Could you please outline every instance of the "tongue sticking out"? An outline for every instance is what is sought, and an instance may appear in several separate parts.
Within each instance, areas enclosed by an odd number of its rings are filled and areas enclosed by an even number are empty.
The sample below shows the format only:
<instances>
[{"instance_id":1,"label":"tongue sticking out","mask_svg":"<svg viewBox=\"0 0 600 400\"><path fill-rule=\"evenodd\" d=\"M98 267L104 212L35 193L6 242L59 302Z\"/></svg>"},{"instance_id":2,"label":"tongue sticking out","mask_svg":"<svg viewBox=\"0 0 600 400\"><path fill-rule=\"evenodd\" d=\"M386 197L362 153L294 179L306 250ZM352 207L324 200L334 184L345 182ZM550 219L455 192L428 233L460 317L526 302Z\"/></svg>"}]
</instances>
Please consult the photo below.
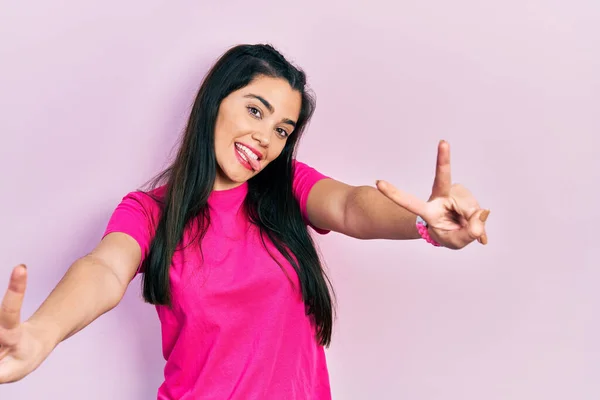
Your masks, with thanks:
<instances>
[{"instance_id":1,"label":"tongue sticking out","mask_svg":"<svg viewBox=\"0 0 600 400\"><path fill-rule=\"evenodd\" d=\"M248 161L254 171L259 171L260 167L260 163L258 161L251 157L247 156Z\"/></svg>"},{"instance_id":2,"label":"tongue sticking out","mask_svg":"<svg viewBox=\"0 0 600 400\"><path fill-rule=\"evenodd\" d=\"M236 150L241 157L248 162L253 170L256 171L260 170L260 165L259 161L248 155L243 149L236 145Z\"/></svg>"}]
</instances>

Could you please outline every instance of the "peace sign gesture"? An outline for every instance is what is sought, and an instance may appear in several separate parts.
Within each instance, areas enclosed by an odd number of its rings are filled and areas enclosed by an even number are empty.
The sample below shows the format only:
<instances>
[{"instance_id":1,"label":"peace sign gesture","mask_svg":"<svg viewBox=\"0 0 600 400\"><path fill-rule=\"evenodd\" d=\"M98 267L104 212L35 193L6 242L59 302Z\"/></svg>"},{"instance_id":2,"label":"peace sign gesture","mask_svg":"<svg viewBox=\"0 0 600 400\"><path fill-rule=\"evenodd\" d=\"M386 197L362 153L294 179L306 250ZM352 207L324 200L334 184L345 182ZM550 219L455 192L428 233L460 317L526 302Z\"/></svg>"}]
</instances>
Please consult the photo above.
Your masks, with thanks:
<instances>
[{"instance_id":1,"label":"peace sign gesture","mask_svg":"<svg viewBox=\"0 0 600 400\"><path fill-rule=\"evenodd\" d=\"M478 203L469 190L459 184L452 184L451 173L449 144L444 141L440 141L438 148L436 172L431 195L427 202L396 188L384 181L378 181L377 188L386 196L400 206L415 214L420 216L427 222L430 236L445 247L459 250L475 240L487 245L487 236L485 230L485 222L489 214L489 210L481 209Z\"/></svg>"},{"instance_id":2,"label":"peace sign gesture","mask_svg":"<svg viewBox=\"0 0 600 400\"><path fill-rule=\"evenodd\" d=\"M8 288L4 296L0 310L0 384L17 381L33 371L44 360L41 342L35 337L33 329L26 323L21 323L21 309L25 293L27 274L25 265L18 265L12 272Z\"/></svg>"}]
</instances>

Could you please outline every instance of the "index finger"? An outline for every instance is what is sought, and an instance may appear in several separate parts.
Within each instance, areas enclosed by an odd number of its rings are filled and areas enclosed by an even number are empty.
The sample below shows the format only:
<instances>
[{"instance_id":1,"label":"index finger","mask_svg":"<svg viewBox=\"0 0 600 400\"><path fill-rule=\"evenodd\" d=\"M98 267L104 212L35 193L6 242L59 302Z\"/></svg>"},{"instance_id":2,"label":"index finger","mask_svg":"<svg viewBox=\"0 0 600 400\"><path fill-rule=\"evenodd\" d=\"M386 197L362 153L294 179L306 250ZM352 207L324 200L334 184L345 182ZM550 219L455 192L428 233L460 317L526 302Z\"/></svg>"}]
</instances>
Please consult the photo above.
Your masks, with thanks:
<instances>
[{"instance_id":1,"label":"index finger","mask_svg":"<svg viewBox=\"0 0 600 400\"><path fill-rule=\"evenodd\" d=\"M13 269L7 290L2 301L0 309L0 327L7 329L11 329L17 327L20 322L20 315L26 287L27 276L26 267L25 265L19 265Z\"/></svg>"},{"instance_id":2,"label":"index finger","mask_svg":"<svg viewBox=\"0 0 600 400\"><path fill-rule=\"evenodd\" d=\"M378 180L376 183L377 187L380 192L400 206L417 215L424 216L426 206L426 202L420 199L415 196L398 189L386 181Z\"/></svg>"}]
</instances>

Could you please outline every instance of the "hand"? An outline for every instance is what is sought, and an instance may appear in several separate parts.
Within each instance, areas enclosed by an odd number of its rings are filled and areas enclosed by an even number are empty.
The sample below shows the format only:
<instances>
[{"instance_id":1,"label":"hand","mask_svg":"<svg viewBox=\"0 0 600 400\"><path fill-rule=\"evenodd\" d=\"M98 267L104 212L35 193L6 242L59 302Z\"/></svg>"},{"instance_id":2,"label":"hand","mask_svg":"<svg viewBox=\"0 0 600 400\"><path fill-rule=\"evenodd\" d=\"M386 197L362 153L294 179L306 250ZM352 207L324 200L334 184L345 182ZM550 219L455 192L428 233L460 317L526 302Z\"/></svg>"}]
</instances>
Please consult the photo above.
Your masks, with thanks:
<instances>
[{"instance_id":1,"label":"hand","mask_svg":"<svg viewBox=\"0 0 600 400\"><path fill-rule=\"evenodd\" d=\"M451 179L450 156L449 144L444 141L440 141L438 148L436 172L431 196L427 202L421 200L414 196L397 189L387 182L377 181L377 188L385 195L397 204L411 212L422 217L427 222L430 235L433 239L445 247L453 249L461 249L476 239L483 244L487 244L488 240L485 230L485 223L491 211L482 209L471 193L463 186L459 184L452 185Z\"/></svg>"},{"instance_id":2,"label":"hand","mask_svg":"<svg viewBox=\"0 0 600 400\"><path fill-rule=\"evenodd\" d=\"M20 314L26 287L27 273L25 265L19 265L13 270L7 291L4 296L0 310L0 384L13 382L21 379L38 367L46 356L41 341L36 338L34 327L26 322L21 324Z\"/></svg>"}]
</instances>

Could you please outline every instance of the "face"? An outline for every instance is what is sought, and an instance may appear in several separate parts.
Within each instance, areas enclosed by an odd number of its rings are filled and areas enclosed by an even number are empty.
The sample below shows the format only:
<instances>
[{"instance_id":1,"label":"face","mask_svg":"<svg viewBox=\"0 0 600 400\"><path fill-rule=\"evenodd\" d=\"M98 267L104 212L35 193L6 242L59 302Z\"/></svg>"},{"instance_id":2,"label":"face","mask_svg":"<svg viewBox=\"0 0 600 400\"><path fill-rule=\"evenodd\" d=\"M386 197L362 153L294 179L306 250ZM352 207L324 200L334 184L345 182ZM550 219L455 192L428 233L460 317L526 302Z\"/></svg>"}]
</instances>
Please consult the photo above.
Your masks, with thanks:
<instances>
[{"instance_id":1,"label":"face","mask_svg":"<svg viewBox=\"0 0 600 400\"><path fill-rule=\"evenodd\" d=\"M300 113L302 97L300 92L293 89L285 79L259 76L248 85L232 93L221 102L215 126L215 150L218 167L214 190L226 190L240 185L257 174L281 154L288 137L293 134Z\"/></svg>"}]
</instances>

